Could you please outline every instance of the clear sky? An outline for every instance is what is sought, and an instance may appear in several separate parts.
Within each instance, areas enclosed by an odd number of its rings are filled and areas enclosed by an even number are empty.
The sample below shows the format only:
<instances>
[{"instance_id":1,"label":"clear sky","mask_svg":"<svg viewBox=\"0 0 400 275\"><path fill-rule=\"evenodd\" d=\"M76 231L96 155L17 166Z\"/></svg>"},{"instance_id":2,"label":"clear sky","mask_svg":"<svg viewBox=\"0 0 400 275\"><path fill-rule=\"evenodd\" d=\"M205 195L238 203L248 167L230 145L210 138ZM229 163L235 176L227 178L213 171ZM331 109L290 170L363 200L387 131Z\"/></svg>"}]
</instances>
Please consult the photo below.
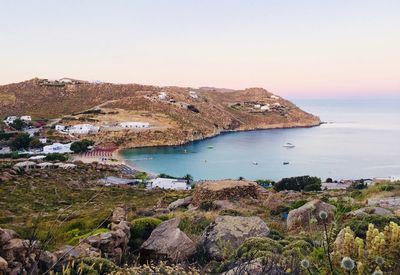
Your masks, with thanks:
<instances>
[{"instance_id":1,"label":"clear sky","mask_svg":"<svg viewBox=\"0 0 400 275\"><path fill-rule=\"evenodd\" d=\"M209 86L234 88L263 87L273 92L290 97L317 96L329 97L367 95L400 95L400 0L376 0L239 0L55 0L0 0L0 84L17 82L35 77L48 78L69 77L88 80L98 80L122 83L135 83L200 87Z\"/></svg>"}]
</instances>

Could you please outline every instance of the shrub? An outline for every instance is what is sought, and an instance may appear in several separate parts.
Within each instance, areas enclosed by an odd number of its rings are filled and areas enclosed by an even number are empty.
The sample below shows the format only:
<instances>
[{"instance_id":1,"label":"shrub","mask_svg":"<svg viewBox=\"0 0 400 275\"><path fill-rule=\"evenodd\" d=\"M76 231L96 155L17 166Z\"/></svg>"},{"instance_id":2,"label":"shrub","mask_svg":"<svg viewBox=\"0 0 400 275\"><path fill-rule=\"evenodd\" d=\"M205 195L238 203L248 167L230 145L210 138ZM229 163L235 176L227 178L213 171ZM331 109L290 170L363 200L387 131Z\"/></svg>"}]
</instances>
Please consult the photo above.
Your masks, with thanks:
<instances>
[{"instance_id":1,"label":"shrub","mask_svg":"<svg viewBox=\"0 0 400 275\"><path fill-rule=\"evenodd\" d=\"M64 161L68 160L68 156L64 155L66 154L54 153L50 153L52 154L47 154L45 158L46 161Z\"/></svg>"},{"instance_id":2,"label":"shrub","mask_svg":"<svg viewBox=\"0 0 400 275\"><path fill-rule=\"evenodd\" d=\"M212 220L202 215L197 215L199 216L185 216L181 217L178 227L180 229L187 234L191 236L199 236L203 233L206 228L212 221Z\"/></svg>"},{"instance_id":3,"label":"shrub","mask_svg":"<svg viewBox=\"0 0 400 275\"><path fill-rule=\"evenodd\" d=\"M71 145L70 149L75 153L82 153L88 151L89 147L90 146L94 145L94 141L89 140L85 139L82 139L84 140L73 142Z\"/></svg>"},{"instance_id":4,"label":"shrub","mask_svg":"<svg viewBox=\"0 0 400 275\"><path fill-rule=\"evenodd\" d=\"M287 190L302 191L320 191L321 189L321 179L317 177L303 176L299 177L285 178L278 182L274 185L274 189L277 191Z\"/></svg>"},{"instance_id":5,"label":"shrub","mask_svg":"<svg viewBox=\"0 0 400 275\"><path fill-rule=\"evenodd\" d=\"M110 230L106 228L99 228L93 232L91 231L87 233L80 235L78 234L80 233L79 229L75 229L68 232L70 235L75 234L75 236L70 239L67 243L70 245L74 245L78 244L80 240L88 237L94 235L102 233L110 232Z\"/></svg>"},{"instance_id":6,"label":"shrub","mask_svg":"<svg viewBox=\"0 0 400 275\"><path fill-rule=\"evenodd\" d=\"M19 133L13 140L11 143L11 148L14 150L28 149L31 141L29 134L25 133Z\"/></svg>"},{"instance_id":7,"label":"shrub","mask_svg":"<svg viewBox=\"0 0 400 275\"><path fill-rule=\"evenodd\" d=\"M149 237L151 233L158 225L162 223L163 222L159 219L151 217L143 217L145 218L140 218L136 219L131 222L131 236L130 243L129 243L132 250L135 250L139 248L145 240Z\"/></svg>"},{"instance_id":8,"label":"shrub","mask_svg":"<svg viewBox=\"0 0 400 275\"><path fill-rule=\"evenodd\" d=\"M103 274L109 274L118 269L118 268L114 263L109 260L103 258L85 257L78 259L72 260L68 262L63 266L63 270L62 274L69 274L73 275L78 274L98 275Z\"/></svg>"},{"instance_id":9,"label":"shrub","mask_svg":"<svg viewBox=\"0 0 400 275\"><path fill-rule=\"evenodd\" d=\"M389 224L390 222L394 222L398 224L400 223L400 219L396 217L385 216L373 215L369 215L361 218L357 217L353 218L345 224L345 226L349 226L354 233L356 237L364 238L366 237L366 233L368 229L368 225L371 223L372 224L378 229L382 230L383 229L385 225Z\"/></svg>"},{"instance_id":10,"label":"shrub","mask_svg":"<svg viewBox=\"0 0 400 275\"><path fill-rule=\"evenodd\" d=\"M292 202L290 206L290 209L296 209L302 206L308 202L307 200L299 200Z\"/></svg>"},{"instance_id":11,"label":"shrub","mask_svg":"<svg viewBox=\"0 0 400 275\"><path fill-rule=\"evenodd\" d=\"M28 126L27 125L25 122L20 119L16 119L15 121L14 119L14 122L10 124L11 127L18 131L20 131L24 129L24 128Z\"/></svg>"},{"instance_id":12,"label":"shrub","mask_svg":"<svg viewBox=\"0 0 400 275\"><path fill-rule=\"evenodd\" d=\"M202 201L199 206L199 209L205 211L210 211L217 210L219 208L218 205L217 205L212 201Z\"/></svg>"}]
</instances>

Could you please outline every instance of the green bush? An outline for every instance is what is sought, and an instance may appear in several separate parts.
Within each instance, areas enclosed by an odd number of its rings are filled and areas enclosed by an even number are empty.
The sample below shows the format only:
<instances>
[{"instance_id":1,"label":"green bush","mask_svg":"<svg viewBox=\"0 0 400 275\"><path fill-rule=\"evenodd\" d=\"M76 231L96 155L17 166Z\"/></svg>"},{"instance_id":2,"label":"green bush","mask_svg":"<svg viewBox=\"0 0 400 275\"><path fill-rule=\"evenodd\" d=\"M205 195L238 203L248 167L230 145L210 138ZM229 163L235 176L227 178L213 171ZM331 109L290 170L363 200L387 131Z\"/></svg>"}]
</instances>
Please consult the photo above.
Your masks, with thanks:
<instances>
[{"instance_id":1,"label":"green bush","mask_svg":"<svg viewBox=\"0 0 400 275\"><path fill-rule=\"evenodd\" d=\"M11 144L11 148L14 150L28 149L31 141L31 139L27 133L20 133L12 140Z\"/></svg>"},{"instance_id":2,"label":"green bush","mask_svg":"<svg viewBox=\"0 0 400 275\"><path fill-rule=\"evenodd\" d=\"M110 232L110 230L106 228L100 228L94 231L91 231L87 233L81 235L77 235L81 232L77 229L75 229L68 232L70 234L77 234L69 240L68 241L67 243L70 245L74 245L78 244L80 240L88 237L92 235L94 235L102 233Z\"/></svg>"},{"instance_id":3,"label":"green bush","mask_svg":"<svg viewBox=\"0 0 400 275\"><path fill-rule=\"evenodd\" d=\"M136 219L131 222L131 233L130 246L132 250L135 250L139 248L145 240L149 237L151 233L158 225L162 223L163 222L159 219L151 217L143 217L145 218L140 218Z\"/></svg>"},{"instance_id":4,"label":"green bush","mask_svg":"<svg viewBox=\"0 0 400 275\"><path fill-rule=\"evenodd\" d=\"M206 227L213 221L201 215L197 215L199 216L185 216L181 218L178 227L180 229L187 234L191 236L199 236L203 233L206 228Z\"/></svg>"},{"instance_id":5,"label":"green bush","mask_svg":"<svg viewBox=\"0 0 400 275\"><path fill-rule=\"evenodd\" d=\"M88 151L89 146L90 146L94 145L94 141L89 140L85 139L82 139L84 140L73 142L71 145L70 149L75 153L82 153Z\"/></svg>"},{"instance_id":6,"label":"green bush","mask_svg":"<svg viewBox=\"0 0 400 275\"><path fill-rule=\"evenodd\" d=\"M384 227L391 222L394 222L398 224L400 223L400 219L396 217L385 216L373 215L368 215L364 217L355 217L348 221L343 227L349 226L353 231L357 237L364 238L366 237L366 233L368 229L368 226L370 223L380 230L383 230Z\"/></svg>"},{"instance_id":7,"label":"green bush","mask_svg":"<svg viewBox=\"0 0 400 275\"><path fill-rule=\"evenodd\" d=\"M317 177L303 176L299 176L301 177L284 178L280 181L276 183L275 182L274 189L277 191L289 190L300 191L320 191L321 189L321 179Z\"/></svg>"},{"instance_id":8,"label":"green bush","mask_svg":"<svg viewBox=\"0 0 400 275\"><path fill-rule=\"evenodd\" d=\"M253 237L244 241L236 251L236 256L241 259L250 260L255 259L260 257L269 256L272 254L281 254L283 250L283 246L276 241L269 238Z\"/></svg>"},{"instance_id":9,"label":"green bush","mask_svg":"<svg viewBox=\"0 0 400 275\"><path fill-rule=\"evenodd\" d=\"M299 200L292 202L290 206L290 209L296 209L302 206L308 202L307 200Z\"/></svg>"},{"instance_id":10,"label":"green bush","mask_svg":"<svg viewBox=\"0 0 400 275\"><path fill-rule=\"evenodd\" d=\"M66 154L54 153L50 153L52 154L47 154L45 158L46 161L64 161L68 160L68 156L64 155Z\"/></svg>"}]
</instances>

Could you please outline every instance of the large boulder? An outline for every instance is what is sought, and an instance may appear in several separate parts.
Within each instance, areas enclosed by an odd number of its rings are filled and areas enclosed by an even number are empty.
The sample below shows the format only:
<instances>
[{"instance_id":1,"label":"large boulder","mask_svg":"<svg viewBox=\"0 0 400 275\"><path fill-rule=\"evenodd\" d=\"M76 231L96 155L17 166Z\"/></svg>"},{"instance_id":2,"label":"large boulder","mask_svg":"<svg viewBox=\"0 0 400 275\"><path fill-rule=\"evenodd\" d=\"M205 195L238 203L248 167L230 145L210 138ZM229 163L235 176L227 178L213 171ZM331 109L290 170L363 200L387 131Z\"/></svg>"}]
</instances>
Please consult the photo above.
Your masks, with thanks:
<instances>
[{"instance_id":1,"label":"large boulder","mask_svg":"<svg viewBox=\"0 0 400 275\"><path fill-rule=\"evenodd\" d=\"M322 225L325 220L326 224L332 222L335 206L325 203L318 199L316 199L311 201L296 209L292 210L288 213L287 223L287 227L289 231L293 231L308 230L311 228L311 224L314 222L318 225ZM320 217L321 210L327 213L327 218L323 221Z\"/></svg>"},{"instance_id":2,"label":"large boulder","mask_svg":"<svg viewBox=\"0 0 400 275\"><path fill-rule=\"evenodd\" d=\"M176 218L164 222L157 227L157 228L153 230L149 238L143 243L141 247L142 255L150 257L161 258L166 258L169 260L176 262L182 261L188 258L194 254L196 249L196 245L185 233L181 231L178 227L180 220Z\"/></svg>"},{"instance_id":3,"label":"large boulder","mask_svg":"<svg viewBox=\"0 0 400 275\"><path fill-rule=\"evenodd\" d=\"M218 260L223 259L224 250L229 249L227 250L235 249L240 246L240 244L248 238L253 237L267 237L270 231L268 227L262 219L258 217L223 216L219 216L216 220L207 227L202 238L202 243L204 250L209 256Z\"/></svg>"},{"instance_id":4,"label":"large boulder","mask_svg":"<svg viewBox=\"0 0 400 275\"><path fill-rule=\"evenodd\" d=\"M393 212L387 209L380 207L364 207L359 209L358 209L349 213L349 215L355 216L358 217L364 217L370 215L388 216L393 215Z\"/></svg>"},{"instance_id":5,"label":"large boulder","mask_svg":"<svg viewBox=\"0 0 400 275\"><path fill-rule=\"evenodd\" d=\"M180 207L186 207L190 205L192 201L192 197L190 196L185 198L179 199L169 204L168 208L171 212L172 211Z\"/></svg>"},{"instance_id":6,"label":"large boulder","mask_svg":"<svg viewBox=\"0 0 400 275\"><path fill-rule=\"evenodd\" d=\"M4 229L0 228L0 247L4 245L12 239L16 237L16 235L15 231L8 229Z\"/></svg>"},{"instance_id":7,"label":"large boulder","mask_svg":"<svg viewBox=\"0 0 400 275\"><path fill-rule=\"evenodd\" d=\"M5 274L7 270L8 267L8 263L4 258L0 257L0 274Z\"/></svg>"}]
</instances>

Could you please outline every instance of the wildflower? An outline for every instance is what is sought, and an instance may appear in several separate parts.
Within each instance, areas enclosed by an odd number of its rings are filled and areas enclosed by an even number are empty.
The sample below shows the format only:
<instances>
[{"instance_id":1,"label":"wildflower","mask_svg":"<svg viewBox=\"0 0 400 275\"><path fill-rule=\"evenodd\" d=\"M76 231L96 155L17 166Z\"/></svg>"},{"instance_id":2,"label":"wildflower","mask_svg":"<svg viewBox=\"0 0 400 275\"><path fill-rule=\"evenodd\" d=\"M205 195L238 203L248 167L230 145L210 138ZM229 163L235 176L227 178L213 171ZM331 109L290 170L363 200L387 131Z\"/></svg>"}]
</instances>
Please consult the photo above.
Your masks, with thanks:
<instances>
[{"instance_id":1,"label":"wildflower","mask_svg":"<svg viewBox=\"0 0 400 275\"><path fill-rule=\"evenodd\" d=\"M349 257L344 257L341 262L341 267L346 270L349 271L353 270L355 266L355 262Z\"/></svg>"},{"instance_id":2,"label":"wildflower","mask_svg":"<svg viewBox=\"0 0 400 275\"><path fill-rule=\"evenodd\" d=\"M310 267L310 263L307 259L303 259L300 263L301 265L304 269L308 269Z\"/></svg>"},{"instance_id":3,"label":"wildflower","mask_svg":"<svg viewBox=\"0 0 400 275\"><path fill-rule=\"evenodd\" d=\"M383 265L384 263L385 262L383 257L379 256L378 256L375 258L375 262L379 265Z\"/></svg>"},{"instance_id":4,"label":"wildflower","mask_svg":"<svg viewBox=\"0 0 400 275\"><path fill-rule=\"evenodd\" d=\"M319 216L322 220L326 220L328 217L328 215L326 211L321 211L319 212Z\"/></svg>"}]
</instances>

